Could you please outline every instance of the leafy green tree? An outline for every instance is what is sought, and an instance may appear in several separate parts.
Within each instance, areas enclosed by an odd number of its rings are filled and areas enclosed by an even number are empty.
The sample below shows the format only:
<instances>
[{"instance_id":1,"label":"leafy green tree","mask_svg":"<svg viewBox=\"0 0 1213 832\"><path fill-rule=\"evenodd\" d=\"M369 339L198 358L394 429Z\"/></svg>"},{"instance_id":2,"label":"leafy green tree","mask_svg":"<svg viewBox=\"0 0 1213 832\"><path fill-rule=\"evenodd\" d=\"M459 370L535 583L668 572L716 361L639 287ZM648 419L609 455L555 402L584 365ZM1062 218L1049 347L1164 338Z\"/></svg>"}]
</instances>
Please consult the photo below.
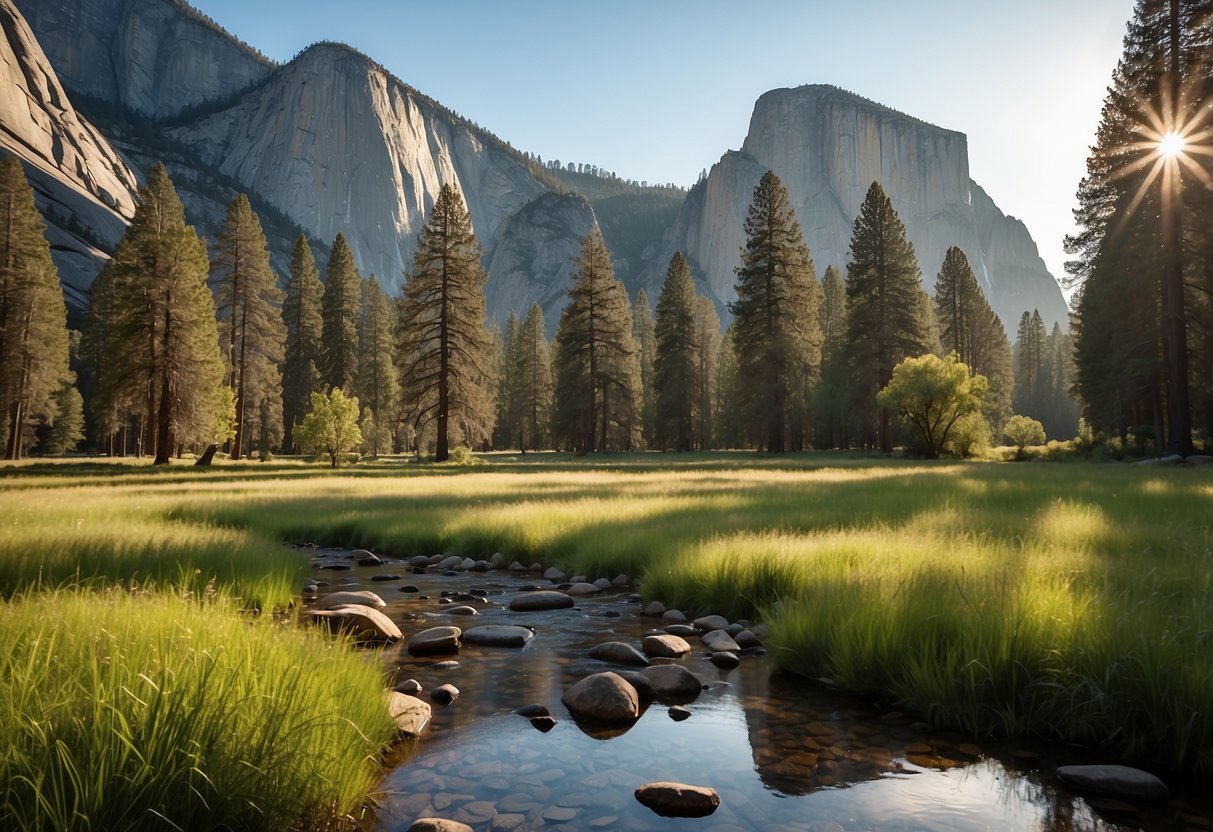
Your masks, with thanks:
<instances>
[{"instance_id":1,"label":"leafy green tree","mask_svg":"<svg viewBox=\"0 0 1213 832\"><path fill-rule=\"evenodd\" d=\"M640 369L641 389L640 419L643 424L646 437L650 445L654 445L654 431L656 408L656 397L654 371L657 348L653 311L650 306L647 293L642 288L637 291L633 306L633 332L638 345L638 357Z\"/></svg>"},{"instance_id":2,"label":"leafy green tree","mask_svg":"<svg viewBox=\"0 0 1213 832\"><path fill-rule=\"evenodd\" d=\"M519 446L522 451L544 447L548 442L552 408L553 390L551 360L545 331L542 308L535 303L518 329L514 351L516 359L510 412L519 414L518 426Z\"/></svg>"},{"instance_id":3,"label":"leafy green tree","mask_svg":"<svg viewBox=\"0 0 1213 832\"><path fill-rule=\"evenodd\" d=\"M19 459L32 441L33 425L56 417L56 393L74 378L68 369L68 333L63 293L45 235L45 228L20 162L12 156L0 160L0 427L6 442L6 458Z\"/></svg>"},{"instance_id":4,"label":"leafy green tree","mask_svg":"<svg viewBox=\"0 0 1213 832\"><path fill-rule=\"evenodd\" d=\"M869 434L874 424L877 444L885 453L892 450L888 408L881 406L872 414L877 392L890 382L894 367L907 358L934 351L937 344L929 299L921 286L921 273L904 225L878 182L872 182L855 222L850 247L851 260L847 265L847 342L853 374L856 409L866 413Z\"/></svg>"},{"instance_id":5,"label":"leafy green tree","mask_svg":"<svg viewBox=\"0 0 1213 832\"><path fill-rule=\"evenodd\" d=\"M324 289L307 237L300 233L293 246L290 273L282 309L286 332L282 370L282 405L284 428L284 447L294 449L292 431L310 405L310 394L323 386L321 372L323 335L322 300Z\"/></svg>"},{"instance_id":6,"label":"leafy green tree","mask_svg":"<svg viewBox=\"0 0 1213 832\"><path fill-rule=\"evenodd\" d=\"M327 395L317 392L311 395L311 409L295 432L296 440L302 448L329 455L332 468L337 468L341 456L354 450L364 441L358 424L359 404L357 397L347 398L340 388L333 388Z\"/></svg>"},{"instance_id":7,"label":"leafy green tree","mask_svg":"<svg viewBox=\"0 0 1213 832\"><path fill-rule=\"evenodd\" d=\"M715 447L717 415L716 399L721 346L720 320L714 303L707 297L700 295L696 299L695 338L697 346L697 397L698 404L695 423L696 446L702 449Z\"/></svg>"},{"instance_id":8,"label":"leafy green tree","mask_svg":"<svg viewBox=\"0 0 1213 832\"><path fill-rule=\"evenodd\" d=\"M225 369L219 349L214 300L207 283L208 265L205 243L185 221L182 205L162 164L155 165L139 194L140 204L110 263L102 289L104 309L113 317L103 321L94 314L91 325L106 329L92 340L106 349L99 363L108 369L97 381L100 400L127 406L142 402L143 451L154 453L154 464L166 464L177 447L227 439L232 425L233 396L223 384Z\"/></svg>"},{"instance_id":9,"label":"leafy green tree","mask_svg":"<svg viewBox=\"0 0 1213 832\"><path fill-rule=\"evenodd\" d=\"M83 399L80 393L72 383L64 383L56 393L55 398L56 413L45 442L45 453L58 455L73 452L84 438L84 418Z\"/></svg>"},{"instance_id":10,"label":"leafy green tree","mask_svg":"<svg viewBox=\"0 0 1213 832\"><path fill-rule=\"evenodd\" d=\"M359 370L358 324L361 311L360 290L362 281L356 266L352 252L343 234L339 232L334 241L328 263L324 293L322 299L322 335L321 376L326 388L339 387L350 391L355 387Z\"/></svg>"},{"instance_id":11,"label":"leafy green tree","mask_svg":"<svg viewBox=\"0 0 1213 832\"><path fill-rule=\"evenodd\" d=\"M656 397L655 407L654 436L658 448L686 452L693 448L696 421L702 406L700 385L701 373L697 323L697 297L689 264L677 250L671 259L658 301L655 329L655 353L653 379Z\"/></svg>"},{"instance_id":12,"label":"leafy green tree","mask_svg":"<svg viewBox=\"0 0 1213 832\"><path fill-rule=\"evenodd\" d=\"M407 418L419 429L432 423L436 432L436 462L448 460L452 424L463 431L465 441L473 444L490 438L494 413L492 358L486 323L484 288L486 276L480 262L481 251L473 233L471 219L457 190L445 183L419 238L411 269L407 275L399 325L402 391L408 409Z\"/></svg>"},{"instance_id":13,"label":"leafy green tree","mask_svg":"<svg viewBox=\"0 0 1213 832\"><path fill-rule=\"evenodd\" d=\"M782 452L787 448L789 408L797 405L802 391L818 379L820 368L821 334L819 320L820 290L808 249L783 184L773 172L767 170L756 187L744 226L747 239L736 274L737 300L728 307L735 317L734 336L740 374L747 382L738 388L745 418L763 437L768 453Z\"/></svg>"},{"instance_id":14,"label":"leafy green tree","mask_svg":"<svg viewBox=\"0 0 1213 832\"><path fill-rule=\"evenodd\" d=\"M555 387L553 429L562 442L582 452L632 447L639 437L640 379L638 348L632 332L631 308L623 284L614 278L613 269L600 231L596 227L584 240L574 263L573 286L569 289L570 301L563 311L557 332L554 362Z\"/></svg>"},{"instance_id":15,"label":"leafy green tree","mask_svg":"<svg viewBox=\"0 0 1213 832\"><path fill-rule=\"evenodd\" d=\"M270 265L268 247L260 222L246 195L240 194L231 204L218 236L215 260L211 265L219 319L220 341L227 354L227 381L235 402L235 431L230 447L230 458L238 459L252 448L252 437L260 433L279 438L282 433L282 382L280 366L283 360L286 333L282 315L283 296ZM260 425L263 417L270 421Z\"/></svg>"},{"instance_id":16,"label":"leafy green tree","mask_svg":"<svg viewBox=\"0 0 1213 832\"><path fill-rule=\"evenodd\" d=\"M1044 444L1046 440L1046 434L1043 426L1039 421L1023 415L1013 415L1003 427L1003 434L1016 445L1018 454L1022 456L1027 446Z\"/></svg>"},{"instance_id":17,"label":"leafy green tree","mask_svg":"<svg viewBox=\"0 0 1213 832\"><path fill-rule=\"evenodd\" d=\"M358 397L364 408L370 411L377 429L370 432L363 430L369 453L375 456L392 450L391 427L399 408L400 388L393 359L395 342L393 310L377 279L373 275L364 282L361 293L363 308L359 326L360 371L358 381Z\"/></svg>"},{"instance_id":18,"label":"leafy green tree","mask_svg":"<svg viewBox=\"0 0 1213 832\"><path fill-rule=\"evenodd\" d=\"M935 284L935 313L943 350L956 352L959 358L973 373L985 376L990 383L983 411L987 421L1000 425L1010 413L1013 383L1011 346L1000 320L989 304L963 251L954 245L948 249Z\"/></svg>"},{"instance_id":19,"label":"leafy green tree","mask_svg":"<svg viewBox=\"0 0 1213 832\"><path fill-rule=\"evenodd\" d=\"M937 458L948 442L950 433L959 420L981 410L988 383L983 375L970 375L969 370L953 352L943 359L933 354L906 358L895 367L890 382L876 397L879 406L897 414L917 432L923 455L928 458Z\"/></svg>"}]
</instances>

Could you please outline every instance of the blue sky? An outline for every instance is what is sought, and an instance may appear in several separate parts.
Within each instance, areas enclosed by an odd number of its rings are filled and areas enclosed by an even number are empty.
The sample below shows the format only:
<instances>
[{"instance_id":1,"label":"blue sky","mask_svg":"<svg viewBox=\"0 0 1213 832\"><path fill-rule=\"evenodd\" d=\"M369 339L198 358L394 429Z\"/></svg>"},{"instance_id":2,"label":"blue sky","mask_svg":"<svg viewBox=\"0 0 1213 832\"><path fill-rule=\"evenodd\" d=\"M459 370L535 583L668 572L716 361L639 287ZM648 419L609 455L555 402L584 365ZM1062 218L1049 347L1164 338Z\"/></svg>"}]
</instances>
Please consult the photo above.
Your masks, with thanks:
<instances>
[{"instance_id":1,"label":"blue sky","mask_svg":"<svg viewBox=\"0 0 1213 832\"><path fill-rule=\"evenodd\" d=\"M776 2L617 0L608 3L375 0L192 0L200 10L274 59L285 60L318 39L344 40L375 58L408 83L514 144L548 159L592 163L632 179L689 185L726 150L741 147L756 97L771 88L830 82L935 124L968 134L971 173L1004 211L1025 221L1055 278L1062 275L1062 237L1072 229L1071 210L1108 85L1134 0L943 0L912 3L877 0Z\"/></svg>"}]
</instances>

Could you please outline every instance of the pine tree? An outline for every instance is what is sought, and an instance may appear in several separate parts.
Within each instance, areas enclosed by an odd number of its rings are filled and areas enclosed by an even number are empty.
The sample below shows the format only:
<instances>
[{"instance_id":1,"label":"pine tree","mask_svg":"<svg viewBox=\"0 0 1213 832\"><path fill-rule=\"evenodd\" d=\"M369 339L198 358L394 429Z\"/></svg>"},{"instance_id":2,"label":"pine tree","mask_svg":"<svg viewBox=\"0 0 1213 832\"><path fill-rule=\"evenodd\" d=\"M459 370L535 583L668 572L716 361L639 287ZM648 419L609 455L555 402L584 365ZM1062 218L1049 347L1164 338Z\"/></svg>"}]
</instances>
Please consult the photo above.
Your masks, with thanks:
<instances>
[{"instance_id":1,"label":"pine tree","mask_svg":"<svg viewBox=\"0 0 1213 832\"><path fill-rule=\"evenodd\" d=\"M375 276L371 275L363 284L361 294L363 306L359 329L360 370L357 389L361 405L372 414L371 430L362 430L370 454L374 456L391 451L390 428L399 406L399 384L394 363L394 317L392 307ZM385 444L384 435L389 437Z\"/></svg>"},{"instance_id":2,"label":"pine tree","mask_svg":"<svg viewBox=\"0 0 1213 832\"><path fill-rule=\"evenodd\" d=\"M1051 361L1052 357L1047 348L1045 327L1037 309L1030 313L1025 311L1021 316L1015 347L1015 369L1014 408L1015 412L1043 422L1053 386Z\"/></svg>"},{"instance_id":3,"label":"pine tree","mask_svg":"<svg viewBox=\"0 0 1213 832\"><path fill-rule=\"evenodd\" d=\"M84 420L83 399L80 393L72 383L64 383L55 396L55 408L56 412L45 442L45 451L50 454L65 454L75 450L84 437Z\"/></svg>"},{"instance_id":4,"label":"pine tree","mask_svg":"<svg viewBox=\"0 0 1213 832\"><path fill-rule=\"evenodd\" d=\"M640 373L638 347L632 332L631 309L623 284L614 277L610 259L600 231L596 227L584 240L574 263L573 286L569 289L570 301L563 311L557 332L554 364L555 388L553 428L562 441L582 452L631 447L638 439L640 395Z\"/></svg>"},{"instance_id":5,"label":"pine tree","mask_svg":"<svg viewBox=\"0 0 1213 832\"><path fill-rule=\"evenodd\" d=\"M340 388L344 390L354 390L359 369L357 329L361 306L360 299L361 277L358 272L352 252L343 234L339 232L334 241L328 263L322 305L322 340L321 373L325 389Z\"/></svg>"},{"instance_id":6,"label":"pine tree","mask_svg":"<svg viewBox=\"0 0 1213 832\"><path fill-rule=\"evenodd\" d=\"M32 441L32 428L37 422L55 419L57 393L74 379L68 368L68 334L63 293L45 235L45 228L20 162L10 156L0 161L0 422L8 459L19 459Z\"/></svg>"},{"instance_id":7,"label":"pine tree","mask_svg":"<svg viewBox=\"0 0 1213 832\"><path fill-rule=\"evenodd\" d=\"M848 332L847 343L852 366L857 409L867 412L868 432L874 424L877 444L886 453L892 449L888 409L876 408L875 395L888 384L895 366L905 359L934 351L937 344L928 297L921 287L921 273L903 224L879 183L872 182L855 222L850 247L851 260L847 265Z\"/></svg>"},{"instance_id":8,"label":"pine tree","mask_svg":"<svg viewBox=\"0 0 1213 832\"><path fill-rule=\"evenodd\" d=\"M528 448L537 449L545 446L549 438L553 391L551 362L541 306L535 303L517 330L515 353L516 360L512 390L511 412L519 415L517 428L520 448L524 453Z\"/></svg>"},{"instance_id":9,"label":"pine tree","mask_svg":"<svg viewBox=\"0 0 1213 832\"><path fill-rule=\"evenodd\" d=\"M654 437L659 448L686 452L693 448L696 421L701 403L698 331L696 325L697 299L690 267L681 252L676 251L670 261L658 302L655 329L656 353L653 378L656 395Z\"/></svg>"},{"instance_id":10,"label":"pine tree","mask_svg":"<svg viewBox=\"0 0 1213 832\"><path fill-rule=\"evenodd\" d=\"M697 397L698 405L695 423L695 442L699 449L715 448L717 411L716 406L718 374L721 344L720 321L715 305L709 298L699 295L696 300L695 339L698 349Z\"/></svg>"},{"instance_id":11,"label":"pine tree","mask_svg":"<svg viewBox=\"0 0 1213 832\"><path fill-rule=\"evenodd\" d=\"M107 350L100 363L115 370L98 379L99 399L128 407L137 401L142 403L142 450L154 454L156 464L166 464L178 445L194 445L226 439L231 428L233 400L229 390L222 385L225 369L219 347L214 301L207 282L208 266L205 243L185 221L182 205L162 164L151 170L146 185L140 189L140 204L108 267L102 302L112 317L104 323L105 334L95 340ZM94 326L102 326L94 315Z\"/></svg>"},{"instance_id":12,"label":"pine tree","mask_svg":"<svg viewBox=\"0 0 1213 832\"><path fill-rule=\"evenodd\" d=\"M484 285L486 276L480 262L481 255L464 202L452 185L443 185L430 217L419 235L412 266L407 275L399 325L402 389L408 410L406 415L418 431L432 423L436 432L436 462L449 459L451 425L462 428L465 440L474 443L482 437L487 441L493 422L493 389L497 380L492 377L490 347L486 324Z\"/></svg>"},{"instance_id":13,"label":"pine tree","mask_svg":"<svg viewBox=\"0 0 1213 832\"><path fill-rule=\"evenodd\" d=\"M960 362L968 367L970 374L986 376L988 384L983 414L991 425L1002 425L1010 414L1013 382L1011 346L1001 322L990 306L963 251L954 245L948 249L935 284L935 311L943 352L956 352Z\"/></svg>"},{"instance_id":14,"label":"pine tree","mask_svg":"<svg viewBox=\"0 0 1213 832\"><path fill-rule=\"evenodd\" d=\"M734 335L734 326L730 325L725 331L721 339L717 372L715 403L714 409L717 414L716 427L716 445L725 449L751 447L742 422L741 411L738 402L740 398L739 388L741 384Z\"/></svg>"},{"instance_id":15,"label":"pine tree","mask_svg":"<svg viewBox=\"0 0 1213 832\"><path fill-rule=\"evenodd\" d=\"M654 371L656 352L655 322L646 291L642 288L637 291L633 306L633 332L639 348L638 356L641 380L641 398L640 417L644 427L644 432L650 446L654 445L654 430L656 406L656 395L654 385Z\"/></svg>"},{"instance_id":16,"label":"pine tree","mask_svg":"<svg viewBox=\"0 0 1213 832\"><path fill-rule=\"evenodd\" d=\"M1053 329L1045 342L1044 353L1050 368L1050 386L1046 393L1044 426L1049 436L1058 437L1074 437L1078 432L1078 413L1077 404L1070 392L1073 381L1073 343L1069 335L1061 330L1060 325L1055 323Z\"/></svg>"},{"instance_id":17,"label":"pine tree","mask_svg":"<svg viewBox=\"0 0 1213 832\"><path fill-rule=\"evenodd\" d=\"M823 338L821 380L815 391L812 408L814 425L814 441L816 446L828 448L845 447L847 443L847 420L850 409L851 379L847 353L847 309L846 290L840 270L832 265L827 268L822 281L822 299L820 322Z\"/></svg>"},{"instance_id":18,"label":"pine tree","mask_svg":"<svg viewBox=\"0 0 1213 832\"><path fill-rule=\"evenodd\" d=\"M740 374L747 382L740 389L745 417L763 437L769 453L784 452L789 440L789 417L802 428L804 421L791 411L803 402L804 390L819 378L821 339L819 320L820 292L810 256L784 186L774 173L767 170L756 187L745 223L746 244L741 254L741 265L735 269L737 300L729 305L735 317L735 340Z\"/></svg>"},{"instance_id":19,"label":"pine tree","mask_svg":"<svg viewBox=\"0 0 1213 832\"><path fill-rule=\"evenodd\" d=\"M286 332L282 366L282 406L284 429L284 447L292 451L295 447L291 432L311 406L310 393L319 391L323 385L320 368L322 362L323 322L321 307L324 288L311 249L305 236L301 233L296 240L292 251L291 268L282 309Z\"/></svg>"},{"instance_id":20,"label":"pine tree","mask_svg":"<svg viewBox=\"0 0 1213 832\"><path fill-rule=\"evenodd\" d=\"M235 432L230 446L232 459L238 459L252 448L251 438L261 433L274 437L282 437L282 388L281 369L286 334L282 316L282 294L270 265L267 243L258 218L245 195L241 194L231 203L225 221L219 230L215 260L212 264L221 343L227 358L227 382L235 401ZM271 421L261 425L263 416Z\"/></svg>"}]
</instances>

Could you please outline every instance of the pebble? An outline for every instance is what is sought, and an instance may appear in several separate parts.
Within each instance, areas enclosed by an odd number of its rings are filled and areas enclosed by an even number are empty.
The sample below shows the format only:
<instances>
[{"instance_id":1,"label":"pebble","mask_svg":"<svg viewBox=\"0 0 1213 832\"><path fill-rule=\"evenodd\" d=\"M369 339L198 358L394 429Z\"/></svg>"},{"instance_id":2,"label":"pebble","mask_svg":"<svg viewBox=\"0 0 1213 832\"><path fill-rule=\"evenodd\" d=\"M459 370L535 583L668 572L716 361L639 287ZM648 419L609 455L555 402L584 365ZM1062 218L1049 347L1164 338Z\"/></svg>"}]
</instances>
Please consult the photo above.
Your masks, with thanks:
<instances>
[{"instance_id":1,"label":"pebble","mask_svg":"<svg viewBox=\"0 0 1213 832\"><path fill-rule=\"evenodd\" d=\"M458 688L450 684L444 684L431 691L430 696L431 700L440 705L448 705L458 699L460 692Z\"/></svg>"},{"instance_id":2,"label":"pebble","mask_svg":"<svg viewBox=\"0 0 1213 832\"><path fill-rule=\"evenodd\" d=\"M691 711L684 707L679 705L674 705L669 708L667 712L669 717L675 721L681 721L685 720L691 716Z\"/></svg>"},{"instance_id":3,"label":"pebble","mask_svg":"<svg viewBox=\"0 0 1213 832\"><path fill-rule=\"evenodd\" d=\"M545 822L552 823L563 823L571 821L575 819L577 815L577 811L573 808L553 806L544 809L542 816Z\"/></svg>"}]
</instances>

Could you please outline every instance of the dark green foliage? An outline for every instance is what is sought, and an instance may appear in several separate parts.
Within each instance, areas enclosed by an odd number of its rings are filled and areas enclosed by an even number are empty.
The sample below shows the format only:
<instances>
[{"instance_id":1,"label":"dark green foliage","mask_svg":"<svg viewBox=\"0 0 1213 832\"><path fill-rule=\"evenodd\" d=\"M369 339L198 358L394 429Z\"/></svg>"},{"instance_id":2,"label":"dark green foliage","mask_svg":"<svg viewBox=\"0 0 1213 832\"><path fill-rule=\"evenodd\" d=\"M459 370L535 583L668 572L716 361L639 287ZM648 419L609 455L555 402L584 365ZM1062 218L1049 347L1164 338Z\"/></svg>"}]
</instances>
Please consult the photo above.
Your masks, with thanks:
<instances>
[{"instance_id":1,"label":"dark green foliage","mask_svg":"<svg viewBox=\"0 0 1213 832\"><path fill-rule=\"evenodd\" d=\"M822 280L822 298L820 321L823 338L821 379L814 393L811 408L813 419L815 445L820 448L839 448L848 446L849 416L851 409L851 377L847 353L847 308L846 289L839 269L832 265L827 268Z\"/></svg>"},{"instance_id":2,"label":"dark green foliage","mask_svg":"<svg viewBox=\"0 0 1213 832\"><path fill-rule=\"evenodd\" d=\"M0 427L8 459L19 459L33 441L33 428L39 423L55 419L57 411L56 397L62 387L74 380L68 366L69 345L66 309L61 287L45 236L45 228L20 162L12 156L0 160Z\"/></svg>"},{"instance_id":3,"label":"dark green foliage","mask_svg":"<svg viewBox=\"0 0 1213 832\"><path fill-rule=\"evenodd\" d=\"M735 317L734 334L740 377L745 381L738 388L743 415L769 453L802 446L805 432L808 392L819 376L821 356L819 312L821 294L810 256L784 186L773 172L766 172L755 189L745 224L747 240L736 275L737 300L729 306Z\"/></svg>"},{"instance_id":4,"label":"dark green foliage","mask_svg":"<svg viewBox=\"0 0 1213 832\"><path fill-rule=\"evenodd\" d=\"M716 447L716 426L718 415L717 396L718 374L721 346L720 320L714 304L708 297L696 295L695 338L697 346L697 387L696 392L697 408L694 433L696 446L701 450Z\"/></svg>"},{"instance_id":5,"label":"dark green foliage","mask_svg":"<svg viewBox=\"0 0 1213 832\"><path fill-rule=\"evenodd\" d=\"M84 437L84 418L83 399L80 393L73 384L65 382L55 394L56 413L47 435L43 450L49 454L62 454L74 452Z\"/></svg>"},{"instance_id":6,"label":"dark green foliage","mask_svg":"<svg viewBox=\"0 0 1213 832\"><path fill-rule=\"evenodd\" d=\"M1024 312L1021 318L1015 348L1015 412L1041 422L1049 436L1055 438L1067 438L1077 435L1077 404L1070 393L1073 382L1073 348L1071 338L1055 324L1051 333L1046 335L1043 320L1035 309L1032 314Z\"/></svg>"},{"instance_id":7,"label":"dark green foliage","mask_svg":"<svg viewBox=\"0 0 1213 832\"><path fill-rule=\"evenodd\" d=\"M444 183L429 219L420 233L412 266L407 275L398 329L400 366L406 419L418 433L432 423L436 432L436 462L449 459L451 433L471 446L489 442L494 414L493 390L496 386L486 322L484 287L486 276L480 262L481 251L473 233L470 217L457 190Z\"/></svg>"},{"instance_id":8,"label":"dark green foliage","mask_svg":"<svg viewBox=\"0 0 1213 832\"><path fill-rule=\"evenodd\" d=\"M640 412L647 444L651 447L655 445L656 392L655 385L655 362L658 351L653 311L650 306L648 296L644 289L640 289L636 294L633 306L633 332L638 348L638 356L641 384L641 401Z\"/></svg>"},{"instance_id":9,"label":"dark green foliage","mask_svg":"<svg viewBox=\"0 0 1213 832\"><path fill-rule=\"evenodd\" d=\"M725 331L721 339L716 379L715 409L717 414L715 430L715 447L728 449L745 447L749 444L740 410L737 404L740 397L739 386L743 383L740 378L734 334L734 326L730 325Z\"/></svg>"},{"instance_id":10,"label":"dark green foliage","mask_svg":"<svg viewBox=\"0 0 1213 832\"><path fill-rule=\"evenodd\" d=\"M689 265L680 252L675 252L670 262L658 301L655 331L656 353L653 378L656 396L653 434L658 448L689 452L694 444L695 425L701 406L699 347L697 321L697 298Z\"/></svg>"},{"instance_id":11,"label":"dark green foliage","mask_svg":"<svg viewBox=\"0 0 1213 832\"><path fill-rule=\"evenodd\" d=\"M363 309L359 324L360 370L357 387L359 401L365 412L370 411L371 417L369 424L364 418L363 437L367 452L373 456L392 451L392 439L400 408L400 389L394 361L395 337L395 319L392 306L375 276L371 275L363 284L361 293Z\"/></svg>"},{"instance_id":12,"label":"dark green foliage","mask_svg":"<svg viewBox=\"0 0 1213 832\"><path fill-rule=\"evenodd\" d=\"M903 224L878 182L872 182L856 220L850 247L851 260L847 265L847 343L853 374L853 391L856 410L863 418L861 439L867 443L874 443L887 453L892 449L888 410L875 405L876 393L890 381L894 367L906 358L934 351L937 345L929 299L921 286L919 266Z\"/></svg>"},{"instance_id":13,"label":"dark green foliage","mask_svg":"<svg viewBox=\"0 0 1213 832\"><path fill-rule=\"evenodd\" d=\"M504 328L495 340L498 351L498 383L496 403L496 413L493 437L494 448L510 447L517 435L518 414L511 411L511 406L515 399L514 390L517 383L518 343L518 334L519 322L516 314L511 309Z\"/></svg>"},{"instance_id":14,"label":"dark green foliage","mask_svg":"<svg viewBox=\"0 0 1213 832\"><path fill-rule=\"evenodd\" d=\"M520 450L546 448L549 441L553 391L551 362L548 345L545 335L542 309L535 303L521 324L517 325L508 346L510 383L508 387L510 430Z\"/></svg>"},{"instance_id":15,"label":"dark green foliage","mask_svg":"<svg viewBox=\"0 0 1213 832\"><path fill-rule=\"evenodd\" d=\"M284 447L294 450L292 435L294 426L300 422L310 406L310 394L321 389L322 383L320 368L322 358L323 320L321 311L324 288L311 249L305 236L300 234L295 241L292 254L290 275L286 288L282 311L286 332L282 370L282 407L285 436Z\"/></svg>"},{"instance_id":16,"label":"dark green foliage","mask_svg":"<svg viewBox=\"0 0 1213 832\"><path fill-rule=\"evenodd\" d=\"M361 312L360 290L361 281L352 252L343 234L339 232L335 238L327 268L324 294L322 300L322 320L323 326L321 368L322 380L326 389L339 388L346 390L354 390L359 370L358 323Z\"/></svg>"}]
</instances>

